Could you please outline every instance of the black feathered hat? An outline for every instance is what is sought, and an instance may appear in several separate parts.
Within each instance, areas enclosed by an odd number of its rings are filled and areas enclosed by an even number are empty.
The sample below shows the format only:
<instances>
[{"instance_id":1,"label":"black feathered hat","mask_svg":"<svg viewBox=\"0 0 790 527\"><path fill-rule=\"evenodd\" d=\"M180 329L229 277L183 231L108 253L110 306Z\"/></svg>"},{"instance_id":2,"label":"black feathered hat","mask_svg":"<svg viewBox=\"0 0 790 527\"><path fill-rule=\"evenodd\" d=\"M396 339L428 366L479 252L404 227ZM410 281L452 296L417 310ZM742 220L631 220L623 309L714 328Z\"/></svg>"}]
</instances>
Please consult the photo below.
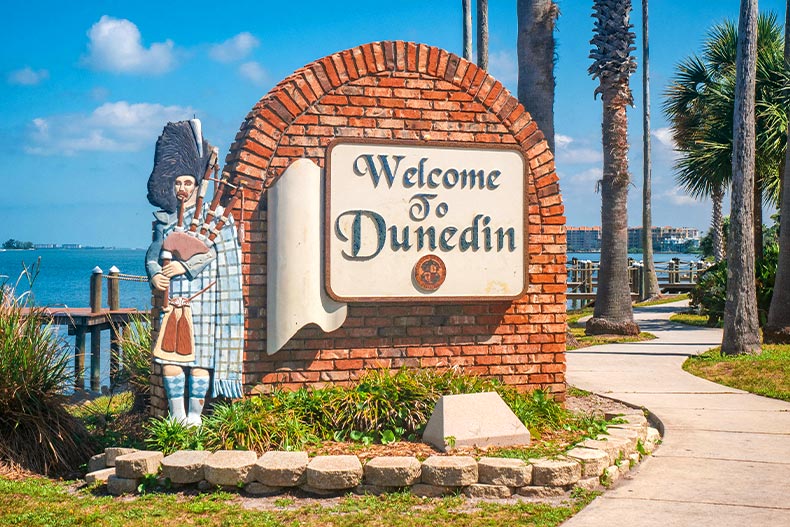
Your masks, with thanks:
<instances>
[{"instance_id":1,"label":"black feathered hat","mask_svg":"<svg viewBox=\"0 0 790 527\"><path fill-rule=\"evenodd\" d=\"M148 200L154 206L171 213L177 211L177 200L174 188L176 177L183 175L192 175L196 181L196 186L200 185L211 157L212 146L202 138L201 123L197 118L190 121L168 122L156 143L153 169L148 181Z\"/></svg>"}]
</instances>

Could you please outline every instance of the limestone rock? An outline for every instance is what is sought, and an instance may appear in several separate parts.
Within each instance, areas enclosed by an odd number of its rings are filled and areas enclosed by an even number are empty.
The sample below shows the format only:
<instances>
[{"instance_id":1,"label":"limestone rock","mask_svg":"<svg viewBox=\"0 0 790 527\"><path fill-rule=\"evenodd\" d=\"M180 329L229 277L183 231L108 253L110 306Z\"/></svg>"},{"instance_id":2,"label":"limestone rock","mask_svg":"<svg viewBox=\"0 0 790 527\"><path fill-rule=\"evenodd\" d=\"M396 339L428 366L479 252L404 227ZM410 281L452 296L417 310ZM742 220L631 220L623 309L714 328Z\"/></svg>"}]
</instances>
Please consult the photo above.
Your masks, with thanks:
<instances>
[{"instance_id":1,"label":"limestone rock","mask_svg":"<svg viewBox=\"0 0 790 527\"><path fill-rule=\"evenodd\" d=\"M251 471L257 460L257 454L252 451L244 451L220 450L207 457L204 463L204 472L205 478L211 485L236 486L241 483L247 483L251 481Z\"/></svg>"},{"instance_id":2,"label":"limestone rock","mask_svg":"<svg viewBox=\"0 0 790 527\"><path fill-rule=\"evenodd\" d=\"M576 483L581 477L581 465L577 462L573 460L561 459L557 460L541 459L533 461L533 479L532 483L536 486L540 486L559 487Z\"/></svg>"},{"instance_id":3,"label":"limestone rock","mask_svg":"<svg viewBox=\"0 0 790 527\"><path fill-rule=\"evenodd\" d=\"M266 485L256 481L254 481L247 484L244 489L246 493L256 496L269 496L278 494L283 491L283 487L274 487Z\"/></svg>"},{"instance_id":4,"label":"limestone rock","mask_svg":"<svg viewBox=\"0 0 790 527\"><path fill-rule=\"evenodd\" d=\"M423 441L445 451L452 448L447 439L451 437L453 446L510 446L530 444L530 433L497 393L493 392L443 396L437 402L423 435Z\"/></svg>"},{"instance_id":5,"label":"limestone rock","mask_svg":"<svg viewBox=\"0 0 790 527\"><path fill-rule=\"evenodd\" d=\"M652 453L655 449L661 440L660 432L657 429L650 427L647 431L646 437L644 443L644 448L648 453Z\"/></svg>"},{"instance_id":6,"label":"limestone rock","mask_svg":"<svg viewBox=\"0 0 790 527\"><path fill-rule=\"evenodd\" d=\"M528 498L537 499L541 499L561 497L565 495L565 489L561 487L531 486L519 487L516 492L520 495Z\"/></svg>"},{"instance_id":7,"label":"limestone rock","mask_svg":"<svg viewBox=\"0 0 790 527\"><path fill-rule=\"evenodd\" d=\"M588 478L580 479L575 486L586 490L598 490L601 486L599 477L592 477Z\"/></svg>"},{"instance_id":8,"label":"limestone rock","mask_svg":"<svg viewBox=\"0 0 790 527\"><path fill-rule=\"evenodd\" d=\"M96 482L103 483L107 483L108 478L115 475L115 470L114 466L109 468L105 468L95 471L90 472L85 476L85 480L87 484L92 484Z\"/></svg>"},{"instance_id":9,"label":"limestone rock","mask_svg":"<svg viewBox=\"0 0 790 527\"><path fill-rule=\"evenodd\" d=\"M453 494L456 490L452 487L448 487L433 485L423 483L419 483L411 486L411 493L416 496L429 498L436 497L441 497Z\"/></svg>"},{"instance_id":10,"label":"limestone rock","mask_svg":"<svg viewBox=\"0 0 790 527\"><path fill-rule=\"evenodd\" d=\"M110 467L115 466L115 462L116 458L123 455L133 453L137 450L133 448L111 447L105 449L105 459L106 467Z\"/></svg>"},{"instance_id":11,"label":"limestone rock","mask_svg":"<svg viewBox=\"0 0 790 527\"><path fill-rule=\"evenodd\" d=\"M500 458L492 457L482 457L478 462L478 479L479 483L491 485L504 485L510 487L519 487L530 485L532 480L532 466L519 459Z\"/></svg>"},{"instance_id":12,"label":"limestone rock","mask_svg":"<svg viewBox=\"0 0 790 527\"><path fill-rule=\"evenodd\" d=\"M173 484L188 484L197 483L205 479L204 470L204 463L211 453L207 451L191 451L186 450L179 451L166 457L162 460L162 476L169 479Z\"/></svg>"},{"instance_id":13,"label":"limestone rock","mask_svg":"<svg viewBox=\"0 0 790 527\"><path fill-rule=\"evenodd\" d=\"M93 455L89 460L87 466L87 470L89 473L98 471L107 468L108 466L106 463L106 454L104 453Z\"/></svg>"},{"instance_id":14,"label":"limestone rock","mask_svg":"<svg viewBox=\"0 0 790 527\"><path fill-rule=\"evenodd\" d=\"M151 474L156 474L159 470L160 465L163 458L163 453L159 451L135 451L115 458L116 475L120 478L135 479Z\"/></svg>"},{"instance_id":15,"label":"limestone rock","mask_svg":"<svg viewBox=\"0 0 790 527\"><path fill-rule=\"evenodd\" d=\"M513 493L512 489L510 487L503 485L493 485L477 483L465 487L463 491L464 495L470 498L489 499L502 499L511 497Z\"/></svg>"},{"instance_id":16,"label":"limestone rock","mask_svg":"<svg viewBox=\"0 0 790 527\"><path fill-rule=\"evenodd\" d=\"M620 438L624 438L628 440L628 450L627 455L636 450L637 441L639 440L639 433L633 430L629 429L610 427L607 431L610 436Z\"/></svg>"},{"instance_id":17,"label":"limestone rock","mask_svg":"<svg viewBox=\"0 0 790 527\"><path fill-rule=\"evenodd\" d=\"M422 482L431 485L443 487L461 487L473 484L478 481L478 465L474 458L467 456L431 456L422 463Z\"/></svg>"},{"instance_id":18,"label":"limestone rock","mask_svg":"<svg viewBox=\"0 0 790 527\"><path fill-rule=\"evenodd\" d=\"M390 487L403 487L412 485L420 481L421 473L421 464L415 457L399 456L393 456L391 457L377 457L370 460L364 467L364 475L366 483L377 486Z\"/></svg>"},{"instance_id":19,"label":"limestone rock","mask_svg":"<svg viewBox=\"0 0 790 527\"><path fill-rule=\"evenodd\" d=\"M276 487L288 487L301 485L306 481L306 477L305 473L309 462L307 452L270 451L263 454L258 460L253 468L252 474L255 480L267 486Z\"/></svg>"},{"instance_id":20,"label":"limestone rock","mask_svg":"<svg viewBox=\"0 0 790 527\"><path fill-rule=\"evenodd\" d=\"M622 474L619 467L617 465L613 465L606 468L602 477L602 481L606 482L608 485L612 485L621 478Z\"/></svg>"},{"instance_id":21,"label":"limestone rock","mask_svg":"<svg viewBox=\"0 0 790 527\"><path fill-rule=\"evenodd\" d=\"M587 439L576 446L595 449L605 451L609 457L610 464L613 464L621 455L625 456L630 443L628 439L604 435L599 435L597 439Z\"/></svg>"},{"instance_id":22,"label":"limestone rock","mask_svg":"<svg viewBox=\"0 0 790 527\"><path fill-rule=\"evenodd\" d=\"M567 457L580 463L582 467L581 478L599 477L610 463L608 453L597 449L575 447L566 453Z\"/></svg>"},{"instance_id":23,"label":"limestone rock","mask_svg":"<svg viewBox=\"0 0 790 527\"><path fill-rule=\"evenodd\" d=\"M348 489L320 489L312 486L308 484L304 484L299 486L302 491L306 493L314 496L323 498L338 497L343 495Z\"/></svg>"},{"instance_id":24,"label":"limestone rock","mask_svg":"<svg viewBox=\"0 0 790 527\"><path fill-rule=\"evenodd\" d=\"M358 458L352 455L339 455L337 456L316 456L309 464L306 471L307 486L322 490L341 490L354 488L362 482L363 468Z\"/></svg>"},{"instance_id":25,"label":"limestone rock","mask_svg":"<svg viewBox=\"0 0 790 527\"><path fill-rule=\"evenodd\" d=\"M137 492L138 483L137 479L122 478L112 475L107 479L107 490L109 494L114 495L131 494Z\"/></svg>"}]
</instances>

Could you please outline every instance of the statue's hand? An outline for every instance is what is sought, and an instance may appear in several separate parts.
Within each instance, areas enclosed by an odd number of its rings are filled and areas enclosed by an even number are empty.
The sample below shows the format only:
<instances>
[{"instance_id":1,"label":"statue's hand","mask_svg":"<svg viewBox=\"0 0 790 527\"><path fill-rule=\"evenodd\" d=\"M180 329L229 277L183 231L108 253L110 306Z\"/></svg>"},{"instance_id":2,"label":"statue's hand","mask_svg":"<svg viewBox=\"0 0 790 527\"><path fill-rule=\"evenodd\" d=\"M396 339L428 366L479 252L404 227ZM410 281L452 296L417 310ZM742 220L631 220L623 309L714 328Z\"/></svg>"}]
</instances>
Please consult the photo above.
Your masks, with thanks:
<instances>
[{"instance_id":1,"label":"statue's hand","mask_svg":"<svg viewBox=\"0 0 790 527\"><path fill-rule=\"evenodd\" d=\"M178 261L173 261L165 265L162 269L162 273L165 277L170 278L177 276L182 275L186 273L186 269L182 263Z\"/></svg>"},{"instance_id":2,"label":"statue's hand","mask_svg":"<svg viewBox=\"0 0 790 527\"><path fill-rule=\"evenodd\" d=\"M151 282L153 284L154 288L161 291L165 291L169 288L170 278L160 273L157 273L152 277Z\"/></svg>"}]
</instances>

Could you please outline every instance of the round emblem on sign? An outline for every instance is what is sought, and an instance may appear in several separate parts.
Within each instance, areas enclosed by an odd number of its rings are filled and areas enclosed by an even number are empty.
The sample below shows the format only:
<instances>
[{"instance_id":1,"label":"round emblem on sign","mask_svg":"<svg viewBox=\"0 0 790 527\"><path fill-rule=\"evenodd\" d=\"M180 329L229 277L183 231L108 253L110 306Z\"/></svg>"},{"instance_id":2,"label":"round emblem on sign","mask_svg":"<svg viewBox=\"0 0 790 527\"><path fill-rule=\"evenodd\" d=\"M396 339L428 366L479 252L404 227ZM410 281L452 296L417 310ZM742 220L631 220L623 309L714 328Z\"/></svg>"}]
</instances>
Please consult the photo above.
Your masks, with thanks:
<instances>
[{"instance_id":1,"label":"round emblem on sign","mask_svg":"<svg viewBox=\"0 0 790 527\"><path fill-rule=\"evenodd\" d=\"M427 291L436 291L442 284L446 277L446 267L443 261L436 255L429 254L419 259L414 268L414 278L420 288Z\"/></svg>"}]
</instances>

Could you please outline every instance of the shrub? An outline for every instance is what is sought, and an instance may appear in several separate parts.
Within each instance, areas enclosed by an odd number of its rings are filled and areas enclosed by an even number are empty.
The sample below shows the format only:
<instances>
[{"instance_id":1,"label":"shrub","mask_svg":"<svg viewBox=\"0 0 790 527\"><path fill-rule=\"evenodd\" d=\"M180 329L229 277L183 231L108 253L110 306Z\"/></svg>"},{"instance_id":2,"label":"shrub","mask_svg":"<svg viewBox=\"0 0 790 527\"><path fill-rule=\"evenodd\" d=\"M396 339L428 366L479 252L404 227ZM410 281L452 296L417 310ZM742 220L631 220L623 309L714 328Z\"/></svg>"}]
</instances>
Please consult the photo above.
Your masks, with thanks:
<instances>
[{"instance_id":1,"label":"shrub","mask_svg":"<svg viewBox=\"0 0 790 527\"><path fill-rule=\"evenodd\" d=\"M17 464L26 469L45 474L58 475L71 473L91 455L91 449L87 431L80 421L66 411L63 391L74 379L68 368L69 357L63 340L56 337L49 317L44 309L25 305L10 288L0 287L0 460Z\"/></svg>"},{"instance_id":2,"label":"shrub","mask_svg":"<svg viewBox=\"0 0 790 527\"><path fill-rule=\"evenodd\" d=\"M150 324L142 317L136 316L131 318L128 325L119 332L120 337L118 341L119 351L113 362L118 365L111 375L114 388L128 388L134 396L134 402L130 410L135 413L141 413L146 410L150 394L151 356L152 344Z\"/></svg>"},{"instance_id":3,"label":"shrub","mask_svg":"<svg viewBox=\"0 0 790 527\"><path fill-rule=\"evenodd\" d=\"M700 314L708 316L708 326L718 326L722 319L726 300L727 278L727 261L723 260L708 269L701 274L698 282L690 294L691 305L699 310ZM755 263L758 312L761 327L765 323L773 292L773 287L778 261L779 248L777 244L773 243L765 245L763 258Z\"/></svg>"}]
</instances>

